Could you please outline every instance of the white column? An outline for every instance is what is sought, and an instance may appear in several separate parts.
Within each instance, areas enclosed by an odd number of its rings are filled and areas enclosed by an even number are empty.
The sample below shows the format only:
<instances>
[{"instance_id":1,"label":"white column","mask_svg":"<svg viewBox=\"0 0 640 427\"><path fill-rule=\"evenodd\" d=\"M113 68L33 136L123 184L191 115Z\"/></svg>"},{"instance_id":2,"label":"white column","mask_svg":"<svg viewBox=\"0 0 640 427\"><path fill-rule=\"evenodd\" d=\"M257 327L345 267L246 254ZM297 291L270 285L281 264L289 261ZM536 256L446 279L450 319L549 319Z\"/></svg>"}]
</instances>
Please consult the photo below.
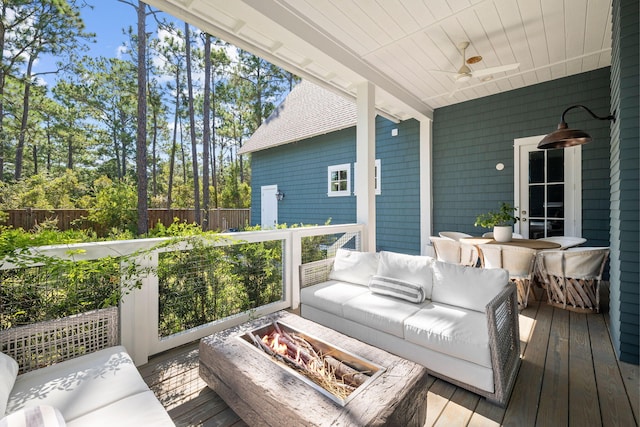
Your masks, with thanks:
<instances>
[{"instance_id":1,"label":"white column","mask_svg":"<svg viewBox=\"0 0 640 427\"><path fill-rule=\"evenodd\" d=\"M420 222L421 244L421 253L426 254L425 247L431 243L429 238L432 234L432 210L433 206L432 199L432 120L425 116L420 119L419 138L420 176Z\"/></svg>"},{"instance_id":2,"label":"white column","mask_svg":"<svg viewBox=\"0 0 640 427\"><path fill-rule=\"evenodd\" d=\"M375 198L375 178L374 174L375 160L375 88L369 81L359 85L357 89L357 118L356 151L357 173L355 179L355 183L357 214L357 223L366 224L365 233L363 237L363 251L376 252L376 221Z\"/></svg>"}]
</instances>

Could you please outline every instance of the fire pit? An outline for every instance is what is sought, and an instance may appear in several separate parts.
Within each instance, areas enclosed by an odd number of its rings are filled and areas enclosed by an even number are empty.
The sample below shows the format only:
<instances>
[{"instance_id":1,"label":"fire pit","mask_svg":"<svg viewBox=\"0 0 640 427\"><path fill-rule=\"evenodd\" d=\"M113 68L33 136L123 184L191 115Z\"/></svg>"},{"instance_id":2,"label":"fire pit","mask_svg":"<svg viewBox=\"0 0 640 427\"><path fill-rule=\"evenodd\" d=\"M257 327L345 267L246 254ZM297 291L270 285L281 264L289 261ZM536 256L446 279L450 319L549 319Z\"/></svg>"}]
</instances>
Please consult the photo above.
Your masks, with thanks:
<instances>
[{"instance_id":1,"label":"fire pit","mask_svg":"<svg viewBox=\"0 0 640 427\"><path fill-rule=\"evenodd\" d=\"M200 376L248 425L386 425L423 426L426 419L426 399L428 387L428 375L424 367L353 339L316 323L287 312L280 312L201 339L200 347ZM339 397L312 381L309 375L301 375L300 362L313 359L314 351L320 360L329 355L326 370L333 371L338 380L343 380L352 389L346 397ZM294 346L279 349L294 361L286 361L273 350L264 351L265 342L279 333L278 344L282 347L282 341L292 341ZM302 343L300 337L310 345Z\"/></svg>"},{"instance_id":2,"label":"fire pit","mask_svg":"<svg viewBox=\"0 0 640 427\"><path fill-rule=\"evenodd\" d=\"M238 337L248 343L261 354L269 356L284 369L290 370L292 374L297 376L316 390L343 406L372 381L384 372L384 368L374 363L307 334L281 322L274 322L244 334Z\"/></svg>"}]
</instances>

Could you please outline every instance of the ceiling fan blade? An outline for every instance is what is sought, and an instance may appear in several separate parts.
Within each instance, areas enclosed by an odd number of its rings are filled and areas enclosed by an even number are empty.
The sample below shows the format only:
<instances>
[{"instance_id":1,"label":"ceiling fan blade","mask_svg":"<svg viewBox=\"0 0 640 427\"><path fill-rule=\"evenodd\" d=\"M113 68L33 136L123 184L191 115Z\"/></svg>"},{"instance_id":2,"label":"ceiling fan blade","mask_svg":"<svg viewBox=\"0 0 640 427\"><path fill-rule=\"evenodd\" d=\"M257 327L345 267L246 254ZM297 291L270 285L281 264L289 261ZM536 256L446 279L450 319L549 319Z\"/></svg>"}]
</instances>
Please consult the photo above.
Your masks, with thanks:
<instances>
[{"instance_id":1,"label":"ceiling fan blade","mask_svg":"<svg viewBox=\"0 0 640 427\"><path fill-rule=\"evenodd\" d=\"M441 70L431 69L426 71L431 72L440 73L444 74L453 75L455 75L459 73L456 71L447 71Z\"/></svg>"},{"instance_id":2,"label":"ceiling fan blade","mask_svg":"<svg viewBox=\"0 0 640 427\"><path fill-rule=\"evenodd\" d=\"M482 77L501 72L509 71L518 68L520 64L519 63L511 64L483 69L477 70L472 71L473 77Z\"/></svg>"}]
</instances>

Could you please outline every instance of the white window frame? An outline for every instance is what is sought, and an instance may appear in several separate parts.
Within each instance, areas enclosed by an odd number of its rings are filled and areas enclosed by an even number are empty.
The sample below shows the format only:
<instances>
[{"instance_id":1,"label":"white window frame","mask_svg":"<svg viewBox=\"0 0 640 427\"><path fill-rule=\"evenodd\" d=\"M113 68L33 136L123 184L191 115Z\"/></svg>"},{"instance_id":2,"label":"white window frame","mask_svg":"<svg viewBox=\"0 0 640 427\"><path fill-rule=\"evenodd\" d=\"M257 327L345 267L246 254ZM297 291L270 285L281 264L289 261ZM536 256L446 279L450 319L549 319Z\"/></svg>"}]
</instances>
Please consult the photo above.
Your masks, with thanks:
<instances>
[{"instance_id":1,"label":"white window frame","mask_svg":"<svg viewBox=\"0 0 640 427\"><path fill-rule=\"evenodd\" d=\"M351 163L335 165L328 166L327 171L328 171L327 178L327 193L328 197L342 197L351 195ZM347 171L346 186L347 188L344 190L332 190L332 173L342 171Z\"/></svg>"},{"instance_id":2,"label":"white window frame","mask_svg":"<svg viewBox=\"0 0 640 427\"><path fill-rule=\"evenodd\" d=\"M381 192L381 160L376 158L375 163L374 169L375 179L375 194L380 196ZM355 181L357 174L357 163L354 163L354 181ZM356 195L356 191L354 189L354 195Z\"/></svg>"}]
</instances>

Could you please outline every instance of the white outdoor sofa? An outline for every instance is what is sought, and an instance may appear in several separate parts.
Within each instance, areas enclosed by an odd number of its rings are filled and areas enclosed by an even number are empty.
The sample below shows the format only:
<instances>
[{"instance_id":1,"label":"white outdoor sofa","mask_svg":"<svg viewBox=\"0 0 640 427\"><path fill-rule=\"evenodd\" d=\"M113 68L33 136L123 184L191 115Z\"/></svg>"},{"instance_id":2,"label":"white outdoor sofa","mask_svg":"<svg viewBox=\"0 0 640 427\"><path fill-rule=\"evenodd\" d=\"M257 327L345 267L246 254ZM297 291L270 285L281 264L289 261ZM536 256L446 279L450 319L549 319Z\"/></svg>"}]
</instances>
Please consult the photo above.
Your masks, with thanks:
<instances>
[{"instance_id":1,"label":"white outdoor sofa","mask_svg":"<svg viewBox=\"0 0 640 427\"><path fill-rule=\"evenodd\" d=\"M382 251L378 254L352 251L340 249L334 258L304 264L300 267L301 285L301 316L425 366L431 374L480 395L501 406L506 406L520 365L520 348L516 288L509 283L508 273L502 269L488 270L445 263L430 258Z\"/></svg>"},{"instance_id":2,"label":"white outdoor sofa","mask_svg":"<svg viewBox=\"0 0 640 427\"><path fill-rule=\"evenodd\" d=\"M89 427L102 426L126 427L151 426L175 426L167 412L144 381L124 347L114 344L117 337L117 308L113 307L47 322L0 331L0 391L0 427L25 426L85 426ZM82 349L83 355L74 354L78 349Z\"/></svg>"}]
</instances>

